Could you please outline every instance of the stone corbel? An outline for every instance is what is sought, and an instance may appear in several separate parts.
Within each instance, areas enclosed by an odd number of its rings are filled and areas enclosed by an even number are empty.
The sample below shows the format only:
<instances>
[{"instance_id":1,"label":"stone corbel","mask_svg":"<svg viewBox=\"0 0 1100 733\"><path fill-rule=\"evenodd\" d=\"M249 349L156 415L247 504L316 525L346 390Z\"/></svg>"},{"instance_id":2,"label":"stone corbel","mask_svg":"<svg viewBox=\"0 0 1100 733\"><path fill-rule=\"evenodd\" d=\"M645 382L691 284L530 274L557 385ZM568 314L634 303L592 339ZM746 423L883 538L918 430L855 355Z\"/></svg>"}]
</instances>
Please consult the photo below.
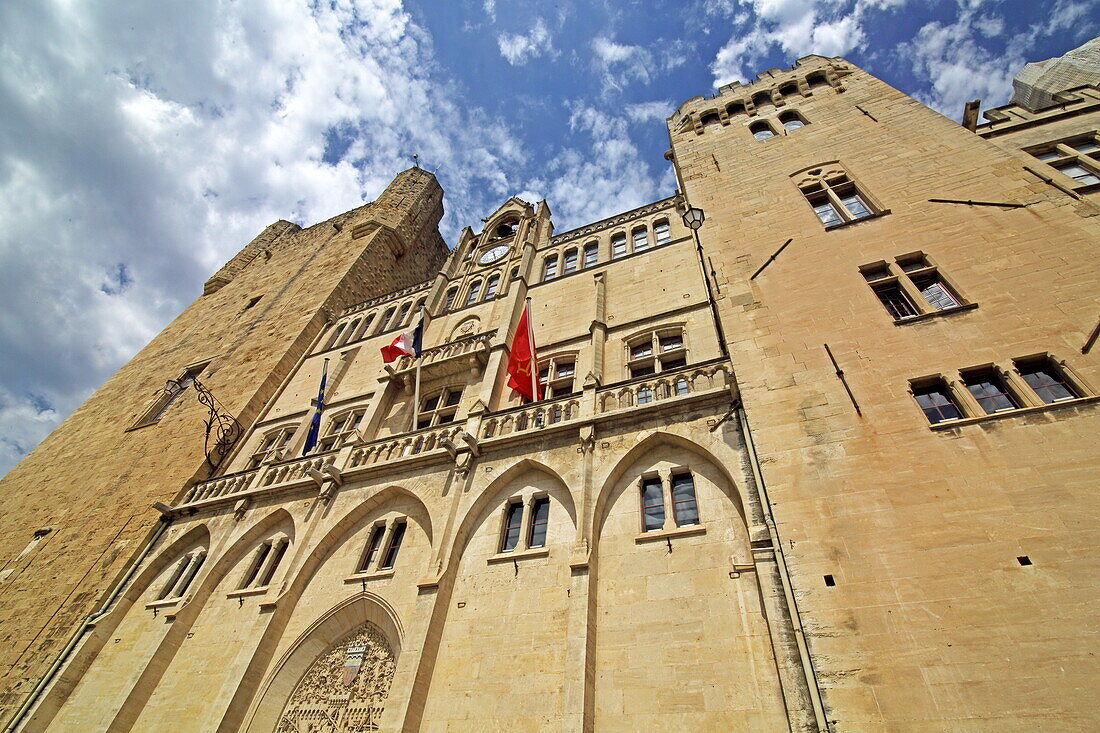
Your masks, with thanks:
<instances>
[{"instance_id":1,"label":"stone corbel","mask_svg":"<svg viewBox=\"0 0 1100 733\"><path fill-rule=\"evenodd\" d=\"M600 380L593 372L589 371L582 383L582 389L596 389L600 387Z\"/></svg>"},{"instance_id":2,"label":"stone corbel","mask_svg":"<svg viewBox=\"0 0 1100 733\"><path fill-rule=\"evenodd\" d=\"M574 543L570 557L569 564L571 570L579 570L588 568L590 560L590 547L587 538L580 538Z\"/></svg>"},{"instance_id":3,"label":"stone corbel","mask_svg":"<svg viewBox=\"0 0 1100 733\"><path fill-rule=\"evenodd\" d=\"M596 439L594 425L589 424L581 427L579 431L580 449L581 453L587 453L593 451L596 443Z\"/></svg>"},{"instance_id":4,"label":"stone corbel","mask_svg":"<svg viewBox=\"0 0 1100 733\"><path fill-rule=\"evenodd\" d=\"M474 455L469 452L464 451L459 453L455 458L455 471L459 478L464 479L467 477L472 467Z\"/></svg>"},{"instance_id":5,"label":"stone corbel","mask_svg":"<svg viewBox=\"0 0 1100 733\"><path fill-rule=\"evenodd\" d=\"M233 509L234 521L239 522L250 507L251 503L251 498L245 497L236 502Z\"/></svg>"}]
</instances>

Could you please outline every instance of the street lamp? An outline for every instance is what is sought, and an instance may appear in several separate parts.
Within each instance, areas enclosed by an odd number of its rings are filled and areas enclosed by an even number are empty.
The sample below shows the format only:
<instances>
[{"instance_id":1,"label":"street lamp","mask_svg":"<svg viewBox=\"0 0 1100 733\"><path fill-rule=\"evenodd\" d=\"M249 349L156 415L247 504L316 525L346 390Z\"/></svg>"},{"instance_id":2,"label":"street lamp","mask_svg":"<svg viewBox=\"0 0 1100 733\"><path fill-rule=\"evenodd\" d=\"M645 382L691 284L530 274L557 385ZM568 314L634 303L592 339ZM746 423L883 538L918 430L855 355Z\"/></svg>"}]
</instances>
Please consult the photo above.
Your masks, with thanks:
<instances>
[{"instance_id":1,"label":"street lamp","mask_svg":"<svg viewBox=\"0 0 1100 733\"><path fill-rule=\"evenodd\" d=\"M691 207L684 213L682 218L685 225L686 226L694 231L698 230L702 225L705 219L705 213L700 209L695 207Z\"/></svg>"}]
</instances>

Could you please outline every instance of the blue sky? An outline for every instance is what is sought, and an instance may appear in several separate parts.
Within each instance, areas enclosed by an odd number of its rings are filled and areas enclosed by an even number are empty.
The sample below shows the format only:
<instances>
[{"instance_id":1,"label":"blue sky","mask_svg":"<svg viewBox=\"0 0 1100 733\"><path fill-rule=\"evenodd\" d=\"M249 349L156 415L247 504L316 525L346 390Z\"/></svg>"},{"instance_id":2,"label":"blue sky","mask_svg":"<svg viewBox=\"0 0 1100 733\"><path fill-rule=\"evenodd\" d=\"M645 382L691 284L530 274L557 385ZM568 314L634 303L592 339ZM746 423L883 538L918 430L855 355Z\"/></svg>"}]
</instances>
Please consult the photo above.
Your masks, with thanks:
<instances>
[{"instance_id":1,"label":"blue sky","mask_svg":"<svg viewBox=\"0 0 1100 733\"><path fill-rule=\"evenodd\" d=\"M287 0L139 0L75 3L64 0L8 0L0 5L0 284L0 473L4 473L202 291L202 282L268 223L283 217L308 225L372 199L416 152L447 191L443 232L449 242L511 195L549 201L559 232L673 193L663 120L682 100L811 53L841 55L955 119L966 100L981 97L987 107L1007 102L1012 75L1026 62L1059 55L1100 32L1100 0L694 0L639 2L465 0L339 0L298 4Z\"/></svg>"}]
</instances>

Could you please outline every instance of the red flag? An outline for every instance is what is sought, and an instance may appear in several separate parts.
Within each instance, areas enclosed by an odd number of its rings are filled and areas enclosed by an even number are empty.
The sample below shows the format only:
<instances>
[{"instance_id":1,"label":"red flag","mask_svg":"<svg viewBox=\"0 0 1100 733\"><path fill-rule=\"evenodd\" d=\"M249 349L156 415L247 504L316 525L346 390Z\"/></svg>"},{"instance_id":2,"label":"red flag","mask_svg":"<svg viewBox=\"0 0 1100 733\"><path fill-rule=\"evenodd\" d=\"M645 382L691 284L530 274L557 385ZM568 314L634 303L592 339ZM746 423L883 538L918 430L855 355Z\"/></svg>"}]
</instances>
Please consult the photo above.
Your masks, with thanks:
<instances>
[{"instance_id":1,"label":"red flag","mask_svg":"<svg viewBox=\"0 0 1100 733\"><path fill-rule=\"evenodd\" d=\"M528 307L525 306L512 339L507 370L509 376L508 385L530 401L542 400L542 388L537 377L537 357L533 335L529 320Z\"/></svg>"}]
</instances>

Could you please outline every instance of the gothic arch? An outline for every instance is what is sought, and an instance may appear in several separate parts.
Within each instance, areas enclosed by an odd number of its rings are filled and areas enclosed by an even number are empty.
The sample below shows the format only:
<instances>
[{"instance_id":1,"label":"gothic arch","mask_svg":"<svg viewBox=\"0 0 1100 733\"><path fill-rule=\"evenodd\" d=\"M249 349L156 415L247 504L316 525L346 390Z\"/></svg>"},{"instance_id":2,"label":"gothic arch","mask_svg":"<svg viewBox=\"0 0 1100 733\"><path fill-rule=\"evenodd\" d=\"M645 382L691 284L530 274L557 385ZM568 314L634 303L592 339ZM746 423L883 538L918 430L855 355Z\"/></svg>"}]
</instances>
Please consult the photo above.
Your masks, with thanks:
<instances>
[{"instance_id":1,"label":"gothic arch","mask_svg":"<svg viewBox=\"0 0 1100 733\"><path fill-rule=\"evenodd\" d=\"M122 731L132 729L187 637L194 623L211 595L227 574L248 551L267 533L284 523L289 524L292 542L296 533L294 520L291 514L282 508L278 508L256 522L219 555L206 571L196 580L194 593L177 607L171 629L164 637L115 717L110 729Z\"/></svg>"},{"instance_id":2,"label":"gothic arch","mask_svg":"<svg viewBox=\"0 0 1100 733\"><path fill-rule=\"evenodd\" d=\"M382 489L346 513L310 550L297 567L291 566L284 592L274 599L276 610L264 631L219 729L228 730L238 729L262 680L300 598L317 572L335 549L354 531L357 524L370 514L399 498L413 501L417 510L408 516L424 531L430 545L434 546L433 530L429 510L415 493L400 486L392 485ZM399 646L403 632L397 616L384 600L372 593L364 593L353 598L368 597L384 607L393 620L392 625L396 635L389 635L390 642ZM262 698L268 694L266 690L281 668L277 665L257 700L257 705L268 705ZM277 716L286 700L284 696L273 713L265 707L266 714ZM305 670L304 666L291 683L291 688ZM323 651L313 646L314 658ZM312 625L311 630L324 621L324 617ZM253 707L254 715L259 715L259 707ZM330 614L340 609L342 605L335 608Z\"/></svg>"},{"instance_id":3,"label":"gothic arch","mask_svg":"<svg viewBox=\"0 0 1100 733\"><path fill-rule=\"evenodd\" d=\"M392 606L381 597L370 592L361 592L339 604L325 613L294 641L274 666L273 670L262 687L256 704L244 730L249 731L275 731L281 713L294 688L315 660L348 634L368 623L377 628L388 642L396 660L400 656L404 633L400 620Z\"/></svg>"},{"instance_id":4,"label":"gothic arch","mask_svg":"<svg viewBox=\"0 0 1100 733\"><path fill-rule=\"evenodd\" d=\"M651 434L635 445L622 456L607 476L600 488L593 506L593 511L590 536L595 547L598 547L598 539L607 513L609 500L626 472L633 464L645 454L663 445L668 445L684 449L694 453L707 462L721 475L728 490L728 496L734 504L743 522L747 523L747 504L739 486L727 469L725 463L710 451L693 441L670 432L659 431Z\"/></svg>"},{"instance_id":5,"label":"gothic arch","mask_svg":"<svg viewBox=\"0 0 1100 733\"><path fill-rule=\"evenodd\" d=\"M203 524L192 528L163 548L130 582L111 608L96 620L94 629L69 660L66 671L50 689L27 724L28 730L36 730L46 728L61 710L81 679L99 656L107 642L154 580L188 548L198 545L210 546L210 533L207 525Z\"/></svg>"},{"instance_id":6,"label":"gothic arch","mask_svg":"<svg viewBox=\"0 0 1100 733\"><path fill-rule=\"evenodd\" d=\"M578 522L576 506L568 485L558 473L541 462L528 458L524 458L508 468L488 484L466 512L455 533L445 564L448 572L456 570L472 533L480 524L486 512L499 497L501 493L508 485L528 471L542 473L558 484L558 493L550 495L559 501L566 510L575 528Z\"/></svg>"}]
</instances>

